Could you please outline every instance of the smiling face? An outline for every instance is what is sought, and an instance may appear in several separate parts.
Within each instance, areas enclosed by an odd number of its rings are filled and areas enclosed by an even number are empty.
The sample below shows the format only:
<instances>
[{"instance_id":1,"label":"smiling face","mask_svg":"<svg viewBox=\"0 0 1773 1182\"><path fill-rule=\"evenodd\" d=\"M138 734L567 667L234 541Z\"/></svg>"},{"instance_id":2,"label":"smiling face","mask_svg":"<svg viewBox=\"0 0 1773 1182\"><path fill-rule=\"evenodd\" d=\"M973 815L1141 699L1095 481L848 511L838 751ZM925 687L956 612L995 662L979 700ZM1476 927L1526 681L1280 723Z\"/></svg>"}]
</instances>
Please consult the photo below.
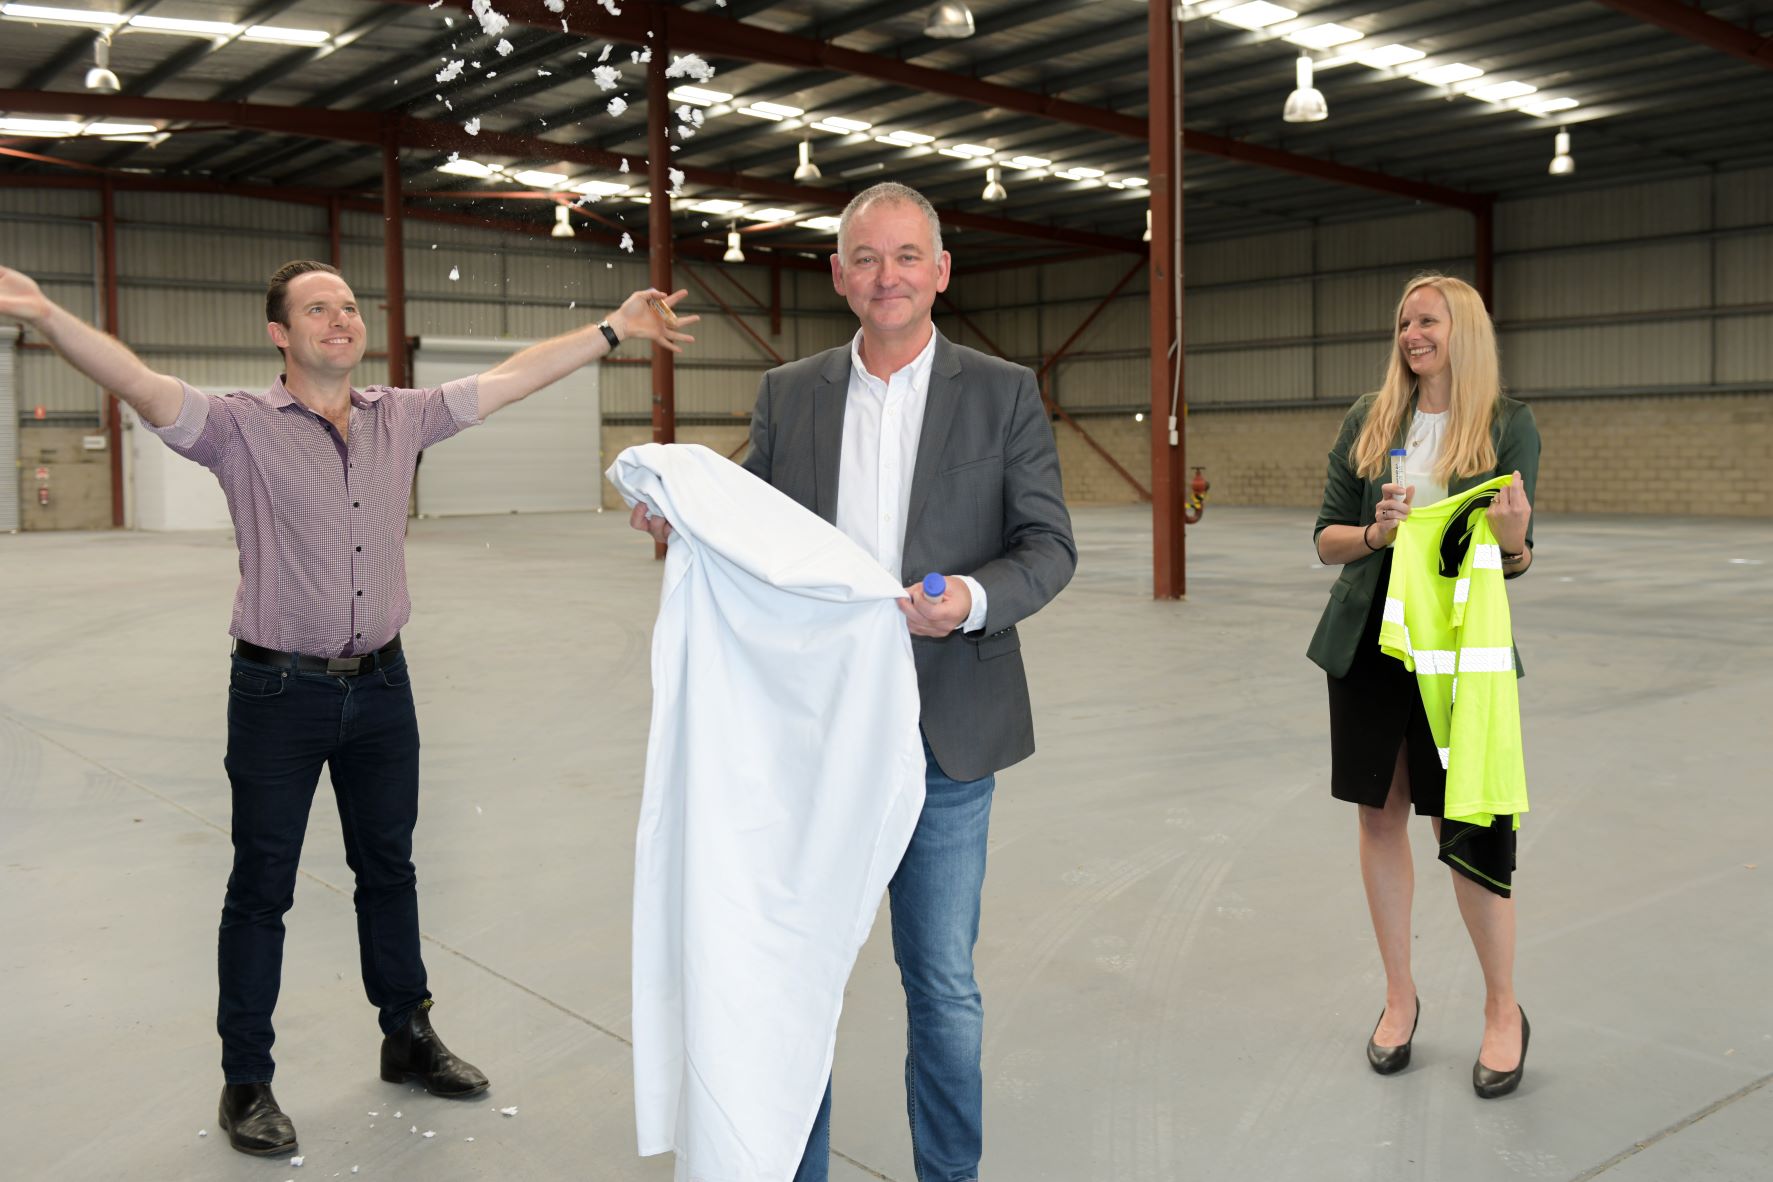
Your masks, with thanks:
<instances>
[{"instance_id":1,"label":"smiling face","mask_svg":"<svg viewBox=\"0 0 1773 1182\"><path fill-rule=\"evenodd\" d=\"M1445 372L1450 362L1449 345L1452 329L1450 310L1445 296L1434 286L1425 283L1410 292L1402 304L1397 329L1398 348L1405 365L1420 379L1433 377Z\"/></svg>"},{"instance_id":2,"label":"smiling face","mask_svg":"<svg viewBox=\"0 0 1773 1182\"><path fill-rule=\"evenodd\" d=\"M266 324L272 343L284 351L288 369L334 375L348 373L361 360L366 348L366 333L353 292L341 277L323 272L309 272L296 276L288 282L285 301L285 324L274 320Z\"/></svg>"},{"instance_id":3,"label":"smiling face","mask_svg":"<svg viewBox=\"0 0 1773 1182\"><path fill-rule=\"evenodd\" d=\"M842 253L831 257L833 284L860 320L866 334L889 339L902 336L921 335L930 318L935 297L949 285L950 257L946 251L936 252L929 222L922 211L906 201L881 201L865 209L852 219Z\"/></svg>"}]
</instances>

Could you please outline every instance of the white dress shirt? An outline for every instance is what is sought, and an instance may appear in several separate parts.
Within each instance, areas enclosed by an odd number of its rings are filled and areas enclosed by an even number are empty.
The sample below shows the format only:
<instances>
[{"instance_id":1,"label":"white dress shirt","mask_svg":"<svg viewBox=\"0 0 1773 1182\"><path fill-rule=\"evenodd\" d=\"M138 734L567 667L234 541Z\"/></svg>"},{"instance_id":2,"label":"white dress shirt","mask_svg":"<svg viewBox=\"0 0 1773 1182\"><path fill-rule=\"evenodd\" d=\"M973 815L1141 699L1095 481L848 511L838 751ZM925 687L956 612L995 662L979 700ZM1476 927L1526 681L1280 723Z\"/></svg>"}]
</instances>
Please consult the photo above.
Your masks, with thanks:
<instances>
[{"instance_id":1,"label":"white dress shirt","mask_svg":"<svg viewBox=\"0 0 1773 1182\"><path fill-rule=\"evenodd\" d=\"M839 471L836 527L878 560L895 579L902 577L906 521L917 454L927 401L936 335L932 325L929 341L915 358L883 381L868 371L861 356L862 333L859 329L850 344L851 372L847 393ZM975 579L946 572L932 572L963 580L972 594L972 607L960 630L973 633L983 627L986 615L986 592Z\"/></svg>"}]
</instances>

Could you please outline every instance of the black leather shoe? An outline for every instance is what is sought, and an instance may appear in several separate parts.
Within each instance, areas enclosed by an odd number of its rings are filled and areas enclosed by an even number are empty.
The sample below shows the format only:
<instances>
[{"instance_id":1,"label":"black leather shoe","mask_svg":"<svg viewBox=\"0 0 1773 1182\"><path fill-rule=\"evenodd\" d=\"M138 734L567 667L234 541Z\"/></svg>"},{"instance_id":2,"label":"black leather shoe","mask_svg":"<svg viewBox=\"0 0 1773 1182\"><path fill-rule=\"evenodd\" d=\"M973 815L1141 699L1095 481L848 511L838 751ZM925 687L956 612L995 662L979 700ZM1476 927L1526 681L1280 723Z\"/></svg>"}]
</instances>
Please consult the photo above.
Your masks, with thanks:
<instances>
[{"instance_id":1,"label":"black leather shoe","mask_svg":"<svg viewBox=\"0 0 1773 1182\"><path fill-rule=\"evenodd\" d=\"M292 1121L279 1107L268 1082L225 1085L221 1097L218 1116L220 1127L227 1132L231 1146L240 1152L257 1156L275 1156L295 1152L297 1141Z\"/></svg>"},{"instance_id":2,"label":"black leather shoe","mask_svg":"<svg viewBox=\"0 0 1773 1182\"><path fill-rule=\"evenodd\" d=\"M490 1084L487 1077L475 1067L451 1053L432 1028L428 1014L433 1002L426 998L404 1027L384 1039L381 1051L381 1079L394 1083L405 1082L409 1076L418 1075L431 1094L452 1098L471 1096L486 1090Z\"/></svg>"},{"instance_id":3,"label":"black leather shoe","mask_svg":"<svg viewBox=\"0 0 1773 1182\"><path fill-rule=\"evenodd\" d=\"M1374 1040L1379 1026L1386 1014L1383 1010L1367 1045L1366 1051L1368 1060L1373 1070L1378 1074L1387 1075L1402 1071L1410 1062L1413 1039L1420 1017L1420 1001L1416 998L1416 1014L1412 1024L1410 1038L1402 1046L1388 1047L1379 1046Z\"/></svg>"},{"instance_id":4,"label":"black leather shoe","mask_svg":"<svg viewBox=\"0 0 1773 1182\"><path fill-rule=\"evenodd\" d=\"M1479 1098L1492 1099L1508 1095L1517 1089L1524 1073L1525 1060L1530 1036L1530 1026L1522 1008L1521 1012L1522 1024L1521 1053L1520 1061L1512 1071L1502 1072L1484 1066L1480 1058L1474 1063L1473 1076L1474 1089Z\"/></svg>"}]
</instances>

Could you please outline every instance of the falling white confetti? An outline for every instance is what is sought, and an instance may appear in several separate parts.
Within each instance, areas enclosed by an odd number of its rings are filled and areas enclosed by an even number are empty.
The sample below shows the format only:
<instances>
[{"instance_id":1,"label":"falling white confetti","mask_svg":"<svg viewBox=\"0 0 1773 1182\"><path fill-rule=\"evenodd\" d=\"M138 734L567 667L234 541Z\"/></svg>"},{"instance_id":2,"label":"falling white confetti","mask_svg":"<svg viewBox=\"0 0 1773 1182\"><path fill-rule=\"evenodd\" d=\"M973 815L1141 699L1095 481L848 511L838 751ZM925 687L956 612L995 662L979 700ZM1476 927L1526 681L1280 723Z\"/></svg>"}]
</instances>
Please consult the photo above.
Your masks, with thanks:
<instances>
[{"instance_id":1,"label":"falling white confetti","mask_svg":"<svg viewBox=\"0 0 1773 1182\"><path fill-rule=\"evenodd\" d=\"M618 67L599 65L592 68L592 79L600 90L607 91L615 89L620 85L620 72Z\"/></svg>"},{"instance_id":2,"label":"falling white confetti","mask_svg":"<svg viewBox=\"0 0 1773 1182\"><path fill-rule=\"evenodd\" d=\"M499 37L509 24L509 19L493 9L489 0L472 0L472 11L478 19L485 34L491 37Z\"/></svg>"},{"instance_id":3,"label":"falling white confetti","mask_svg":"<svg viewBox=\"0 0 1773 1182\"><path fill-rule=\"evenodd\" d=\"M371 1112L367 1112L367 1115L371 1117L379 1117L380 1113L373 1111Z\"/></svg>"},{"instance_id":4,"label":"falling white confetti","mask_svg":"<svg viewBox=\"0 0 1773 1182\"><path fill-rule=\"evenodd\" d=\"M481 121L479 117L475 116L469 120L463 125L468 134L473 135L478 135L480 128Z\"/></svg>"},{"instance_id":5,"label":"falling white confetti","mask_svg":"<svg viewBox=\"0 0 1773 1182\"><path fill-rule=\"evenodd\" d=\"M552 76L552 72L542 68L538 68L536 72L538 77L548 77Z\"/></svg>"},{"instance_id":6,"label":"falling white confetti","mask_svg":"<svg viewBox=\"0 0 1773 1182\"><path fill-rule=\"evenodd\" d=\"M465 60L457 59L447 63L444 69L438 72L435 76L436 83L447 83L460 75L465 65Z\"/></svg>"},{"instance_id":7,"label":"falling white confetti","mask_svg":"<svg viewBox=\"0 0 1773 1182\"><path fill-rule=\"evenodd\" d=\"M433 10L441 6L442 0L434 0L434 2L428 5L428 9Z\"/></svg>"},{"instance_id":8,"label":"falling white confetti","mask_svg":"<svg viewBox=\"0 0 1773 1182\"><path fill-rule=\"evenodd\" d=\"M513 47L509 41L505 39L500 39L496 44L495 49L501 57L510 55L513 51Z\"/></svg>"},{"instance_id":9,"label":"falling white confetti","mask_svg":"<svg viewBox=\"0 0 1773 1182\"><path fill-rule=\"evenodd\" d=\"M208 1133L207 1129L202 1129L197 1134L199 1138L207 1137Z\"/></svg>"},{"instance_id":10,"label":"falling white confetti","mask_svg":"<svg viewBox=\"0 0 1773 1182\"><path fill-rule=\"evenodd\" d=\"M565 0L544 0L544 5L552 12L559 15L565 11Z\"/></svg>"},{"instance_id":11,"label":"falling white confetti","mask_svg":"<svg viewBox=\"0 0 1773 1182\"><path fill-rule=\"evenodd\" d=\"M423 1135L424 1138L433 1138L437 1135L434 1130L428 1130Z\"/></svg>"},{"instance_id":12,"label":"falling white confetti","mask_svg":"<svg viewBox=\"0 0 1773 1182\"><path fill-rule=\"evenodd\" d=\"M641 50L631 51L631 60L637 64L648 64L652 59L652 48L648 46Z\"/></svg>"},{"instance_id":13,"label":"falling white confetti","mask_svg":"<svg viewBox=\"0 0 1773 1182\"><path fill-rule=\"evenodd\" d=\"M574 300L569 302L568 309L570 310L576 307L576 300Z\"/></svg>"},{"instance_id":14,"label":"falling white confetti","mask_svg":"<svg viewBox=\"0 0 1773 1182\"><path fill-rule=\"evenodd\" d=\"M599 63L607 61L613 49L613 43L607 43L603 48L598 59Z\"/></svg>"},{"instance_id":15,"label":"falling white confetti","mask_svg":"<svg viewBox=\"0 0 1773 1182\"><path fill-rule=\"evenodd\" d=\"M689 77L698 82L706 82L714 76L716 70L697 55L691 54L673 58L671 65L665 70L668 78Z\"/></svg>"},{"instance_id":16,"label":"falling white confetti","mask_svg":"<svg viewBox=\"0 0 1773 1182\"><path fill-rule=\"evenodd\" d=\"M613 263L606 262L606 269L613 269Z\"/></svg>"},{"instance_id":17,"label":"falling white confetti","mask_svg":"<svg viewBox=\"0 0 1773 1182\"><path fill-rule=\"evenodd\" d=\"M628 173L630 169L629 161L625 158L622 158L620 162L619 171L623 173Z\"/></svg>"},{"instance_id":18,"label":"falling white confetti","mask_svg":"<svg viewBox=\"0 0 1773 1182\"><path fill-rule=\"evenodd\" d=\"M681 188L685 180L685 175L682 170L675 168L667 168L668 176L670 183L670 193L675 196L680 194Z\"/></svg>"},{"instance_id":19,"label":"falling white confetti","mask_svg":"<svg viewBox=\"0 0 1773 1182\"><path fill-rule=\"evenodd\" d=\"M634 244L631 235L625 232L622 236L619 245L622 250L631 253L634 251ZM514 1114L514 1109L506 1114L509 1115Z\"/></svg>"},{"instance_id":20,"label":"falling white confetti","mask_svg":"<svg viewBox=\"0 0 1773 1182\"><path fill-rule=\"evenodd\" d=\"M483 815L483 810L481 806L477 805L476 804L475 808L477 815ZM490 548L490 543L487 547Z\"/></svg>"},{"instance_id":21,"label":"falling white confetti","mask_svg":"<svg viewBox=\"0 0 1773 1182\"><path fill-rule=\"evenodd\" d=\"M620 16L621 10L613 0L599 0L600 5L613 16Z\"/></svg>"},{"instance_id":22,"label":"falling white confetti","mask_svg":"<svg viewBox=\"0 0 1773 1182\"><path fill-rule=\"evenodd\" d=\"M620 96L616 96L609 101L608 108L608 112L611 116L618 117L624 113L628 105L625 99Z\"/></svg>"},{"instance_id":23,"label":"falling white confetti","mask_svg":"<svg viewBox=\"0 0 1773 1182\"><path fill-rule=\"evenodd\" d=\"M680 105L675 109L675 113L680 121L687 122L691 121L693 108L686 103Z\"/></svg>"},{"instance_id":24,"label":"falling white confetti","mask_svg":"<svg viewBox=\"0 0 1773 1182\"><path fill-rule=\"evenodd\" d=\"M498 1109L502 1116L513 1117L518 1114L518 1108L514 1106Z\"/></svg>"},{"instance_id":25,"label":"falling white confetti","mask_svg":"<svg viewBox=\"0 0 1773 1182\"><path fill-rule=\"evenodd\" d=\"M293 1167L303 1167L305 1160L305 1156L296 1156L291 1159L289 1164Z\"/></svg>"},{"instance_id":26,"label":"falling white confetti","mask_svg":"<svg viewBox=\"0 0 1773 1182\"><path fill-rule=\"evenodd\" d=\"M498 75L496 71L488 71L485 76L489 79L496 78Z\"/></svg>"}]
</instances>

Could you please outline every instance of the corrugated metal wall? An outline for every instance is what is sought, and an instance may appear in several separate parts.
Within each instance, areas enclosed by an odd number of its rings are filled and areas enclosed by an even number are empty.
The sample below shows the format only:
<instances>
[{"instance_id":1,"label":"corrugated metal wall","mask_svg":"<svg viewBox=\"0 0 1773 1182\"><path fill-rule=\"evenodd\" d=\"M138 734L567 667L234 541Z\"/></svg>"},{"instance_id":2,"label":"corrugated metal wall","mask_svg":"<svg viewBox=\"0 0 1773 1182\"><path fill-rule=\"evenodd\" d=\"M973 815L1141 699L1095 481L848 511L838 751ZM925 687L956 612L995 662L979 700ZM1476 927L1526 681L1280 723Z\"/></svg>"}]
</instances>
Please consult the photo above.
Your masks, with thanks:
<instances>
[{"instance_id":1,"label":"corrugated metal wall","mask_svg":"<svg viewBox=\"0 0 1773 1182\"><path fill-rule=\"evenodd\" d=\"M1497 205L1495 299L1506 385L1526 397L1598 393L1666 394L1773 387L1773 169L1764 169L1554 194ZM1406 279L1427 269L1473 279L1473 219L1457 211L1427 211L1191 245L1186 262L1187 392L1193 408L1346 402L1378 385L1391 350L1388 319ZM1012 354L1033 364L1059 344L1090 311L1119 262L1107 259L1041 267L1030 294L1025 271L956 279L968 310ZM1144 275L1139 276L1056 366L1051 391L1069 410L1082 415L1129 414L1148 405Z\"/></svg>"}]
</instances>

